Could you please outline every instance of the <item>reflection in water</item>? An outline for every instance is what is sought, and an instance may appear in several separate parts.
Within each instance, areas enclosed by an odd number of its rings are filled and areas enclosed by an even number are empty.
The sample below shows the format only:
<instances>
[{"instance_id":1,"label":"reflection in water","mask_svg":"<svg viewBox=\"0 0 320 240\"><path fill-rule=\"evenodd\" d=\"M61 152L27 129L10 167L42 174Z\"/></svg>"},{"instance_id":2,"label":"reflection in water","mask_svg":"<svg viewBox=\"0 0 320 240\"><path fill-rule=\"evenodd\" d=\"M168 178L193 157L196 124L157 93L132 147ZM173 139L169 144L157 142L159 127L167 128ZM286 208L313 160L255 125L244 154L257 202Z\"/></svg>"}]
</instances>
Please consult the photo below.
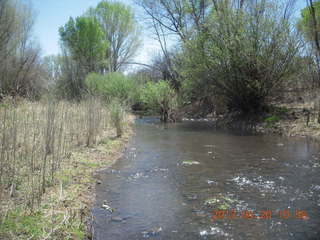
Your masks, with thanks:
<instances>
[{"instance_id":1,"label":"reflection in water","mask_svg":"<svg viewBox=\"0 0 320 240\"><path fill-rule=\"evenodd\" d=\"M320 177L319 173L320 163L317 144L305 139L292 138L288 139L275 136L253 136L213 131L209 123L186 122L163 126L152 119L141 119L136 123L136 133L125 154L112 168L102 173L103 184L97 186L97 200L93 210L95 239L125 240L130 239L212 239L317 239L320 225ZM237 216L232 218L228 216L213 219L214 210L218 209L229 212L236 211ZM115 211L111 213L100 207L106 201ZM296 211L303 211L309 215L299 218L295 216ZM250 212L255 213L253 218L244 218L241 214ZM267 211L273 215L265 219L258 214ZM290 212L290 216L284 219L283 211Z\"/></svg>"}]
</instances>

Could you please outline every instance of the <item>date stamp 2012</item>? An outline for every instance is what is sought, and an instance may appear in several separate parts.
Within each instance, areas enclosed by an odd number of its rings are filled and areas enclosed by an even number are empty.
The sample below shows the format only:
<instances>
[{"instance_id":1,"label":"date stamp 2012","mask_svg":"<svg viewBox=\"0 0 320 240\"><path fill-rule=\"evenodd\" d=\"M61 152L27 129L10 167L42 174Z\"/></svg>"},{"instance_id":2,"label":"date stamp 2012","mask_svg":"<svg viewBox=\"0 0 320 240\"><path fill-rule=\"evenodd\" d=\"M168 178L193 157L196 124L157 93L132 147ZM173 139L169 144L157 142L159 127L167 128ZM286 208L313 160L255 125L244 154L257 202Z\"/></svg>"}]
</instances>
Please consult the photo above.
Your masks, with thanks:
<instances>
[{"instance_id":1,"label":"date stamp 2012","mask_svg":"<svg viewBox=\"0 0 320 240\"><path fill-rule=\"evenodd\" d=\"M235 209L229 210L223 210L217 209L219 210L213 210L212 215L212 220L233 219L254 219L269 220L276 216L282 219L296 219L307 220L310 218L305 210L298 210L284 209L276 211L268 210L263 210L259 212L257 212L250 210L245 210L240 212Z\"/></svg>"}]
</instances>

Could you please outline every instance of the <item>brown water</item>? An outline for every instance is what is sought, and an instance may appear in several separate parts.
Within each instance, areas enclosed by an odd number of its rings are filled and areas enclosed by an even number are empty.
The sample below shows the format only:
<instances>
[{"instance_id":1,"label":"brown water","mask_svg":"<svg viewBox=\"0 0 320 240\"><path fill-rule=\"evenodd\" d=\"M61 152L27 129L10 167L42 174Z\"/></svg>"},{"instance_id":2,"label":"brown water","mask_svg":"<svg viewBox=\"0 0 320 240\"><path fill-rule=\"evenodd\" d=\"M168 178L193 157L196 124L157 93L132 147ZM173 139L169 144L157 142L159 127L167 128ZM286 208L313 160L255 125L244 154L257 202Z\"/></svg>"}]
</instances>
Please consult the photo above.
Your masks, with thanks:
<instances>
[{"instance_id":1,"label":"brown water","mask_svg":"<svg viewBox=\"0 0 320 240\"><path fill-rule=\"evenodd\" d=\"M100 240L173 239L246 239L320 239L320 157L318 144L303 138L283 138L276 136L249 136L213 131L209 123L189 122L173 124L166 126L156 123L151 119L137 120L135 134L124 155L112 168L101 173L102 184L97 185L97 201L93 209L94 221L94 239ZM223 219L213 219L214 210L218 209L229 210L228 216ZM261 211L272 211L271 219L261 219ZM295 210L303 210L307 215L302 219L295 217ZM250 220L241 214L251 210L257 215ZM279 212L290 209L291 216L287 219L281 217ZM101 207L105 200L110 207L116 209L113 213ZM229 216L233 208L238 217L234 219ZM184 161L197 161L195 165L183 164ZM211 198L211 204L207 203Z\"/></svg>"}]
</instances>

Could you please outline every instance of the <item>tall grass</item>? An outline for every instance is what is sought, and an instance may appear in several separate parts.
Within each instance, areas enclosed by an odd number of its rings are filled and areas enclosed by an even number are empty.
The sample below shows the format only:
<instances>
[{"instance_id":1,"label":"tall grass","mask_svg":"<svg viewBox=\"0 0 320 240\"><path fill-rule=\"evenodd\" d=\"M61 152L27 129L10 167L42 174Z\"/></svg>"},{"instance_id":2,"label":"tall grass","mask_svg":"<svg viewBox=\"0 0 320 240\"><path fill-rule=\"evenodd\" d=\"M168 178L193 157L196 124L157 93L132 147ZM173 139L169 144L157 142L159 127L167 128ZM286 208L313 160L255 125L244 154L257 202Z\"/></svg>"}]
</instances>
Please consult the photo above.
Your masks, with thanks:
<instances>
[{"instance_id":1,"label":"tall grass","mask_svg":"<svg viewBox=\"0 0 320 240\"><path fill-rule=\"evenodd\" d=\"M74 148L81 146L90 146L96 144L105 136L107 131L113 131L110 126L115 125L117 130L117 136L119 126L111 123L111 117L110 112L114 112L114 106L110 109L97 99L91 98L79 103L75 103L45 100L40 102L28 102L23 100L18 102L9 99L2 102L0 106L0 218L4 216L6 211L16 204L22 205L27 210L34 211L41 201L41 197L45 193L46 189L56 183L56 172L65 164L67 164ZM123 120L116 118L117 124L122 124Z\"/></svg>"},{"instance_id":2,"label":"tall grass","mask_svg":"<svg viewBox=\"0 0 320 240\"><path fill-rule=\"evenodd\" d=\"M110 114L111 122L115 128L117 137L121 137L123 133L123 130L125 122L124 123L125 115L125 109L124 107L119 100L114 99L110 104Z\"/></svg>"}]
</instances>

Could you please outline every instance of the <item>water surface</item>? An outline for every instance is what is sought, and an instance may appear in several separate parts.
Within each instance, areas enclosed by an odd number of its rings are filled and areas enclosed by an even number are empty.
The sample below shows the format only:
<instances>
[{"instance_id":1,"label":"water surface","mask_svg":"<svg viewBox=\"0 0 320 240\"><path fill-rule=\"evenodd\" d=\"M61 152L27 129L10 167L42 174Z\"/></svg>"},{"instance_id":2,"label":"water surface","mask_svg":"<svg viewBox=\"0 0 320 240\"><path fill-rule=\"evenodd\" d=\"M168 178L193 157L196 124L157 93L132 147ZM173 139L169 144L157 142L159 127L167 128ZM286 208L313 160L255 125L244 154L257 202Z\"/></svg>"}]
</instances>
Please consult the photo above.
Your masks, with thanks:
<instances>
[{"instance_id":1,"label":"water surface","mask_svg":"<svg viewBox=\"0 0 320 240\"><path fill-rule=\"evenodd\" d=\"M123 156L112 168L101 173L102 184L96 186L97 200L93 209L94 223L94 239L101 240L175 239L179 240L208 239L320 239L320 157L318 144L303 138L282 138L278 136L259 136L241 135L212 130L210 123L188 122L166 125L162 125L151 119L146 118L138 120L135 126L135 134ZM112 212L102 208L103 202L116 210ZM272 214L268 219L262 219L262 210ZM250 211L255 214L252 219L247 217ZM237 217L231 217L232 209ZM223 220L219 213L225 214ZM220 209L224 212L213 212Z\"/></svg>"}]
</instances>

